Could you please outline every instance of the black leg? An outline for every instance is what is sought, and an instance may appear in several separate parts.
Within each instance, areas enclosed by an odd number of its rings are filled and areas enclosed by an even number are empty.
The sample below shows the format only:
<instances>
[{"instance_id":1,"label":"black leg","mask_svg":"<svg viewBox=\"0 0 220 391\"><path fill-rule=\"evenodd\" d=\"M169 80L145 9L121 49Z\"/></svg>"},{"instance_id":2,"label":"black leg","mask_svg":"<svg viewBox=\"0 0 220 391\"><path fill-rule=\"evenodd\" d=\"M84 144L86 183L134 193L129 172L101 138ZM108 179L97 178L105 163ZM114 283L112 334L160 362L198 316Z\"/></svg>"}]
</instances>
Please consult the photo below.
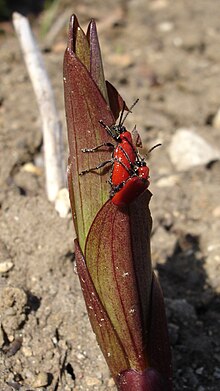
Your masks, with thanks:
<instances>
[{"instance_id":1,"label":"black leg","mask_svg":"<svg viewBox=\"0 0 220 391\"><path fill-rule=\"evenodd\" d=\"M101 147L105 146L109 147L114 148L114 145L112 143L106 142L107 143L103 143L93 148L85 148L80 150L84 153L93 152L94 152L101 148Z\"/></svg>"},{"instance_id":2,"label":"black leg","mask_svg":"<svg viewBox=\"0 0 220 391\"><path fill-rule=\"evenodd\" d=\"M103 167L107 164L112 163L113 165L114 160L112 159L105 161L101 163L95 167L87 169L82 171L79 175L81 175L81 176L92 171L98 170L99 169Z\"/></svg>"},{"instance_id":3,"label":"black leg","mask_svg":"<svg viewBox=\"0 0 220 391\"><path fill-rule=\"evenodd\" d=\"M99 120L99 122L104 128L111 137L115 140L117 140L117 138L114 131L110 128L112 127L107 126L102 120Z\"/></svg>"}]
</instances>

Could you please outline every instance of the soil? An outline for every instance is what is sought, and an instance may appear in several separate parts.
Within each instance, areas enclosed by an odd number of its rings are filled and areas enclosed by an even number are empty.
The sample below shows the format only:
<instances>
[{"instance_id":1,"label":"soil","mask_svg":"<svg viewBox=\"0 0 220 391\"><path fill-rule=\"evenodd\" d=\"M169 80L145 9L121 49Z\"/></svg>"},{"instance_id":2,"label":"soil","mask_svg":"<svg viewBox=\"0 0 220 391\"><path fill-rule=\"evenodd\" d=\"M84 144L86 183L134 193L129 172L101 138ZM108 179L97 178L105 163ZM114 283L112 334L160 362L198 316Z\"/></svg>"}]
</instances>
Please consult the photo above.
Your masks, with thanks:
<instances>
[{"instance_id":1,"label":"soil","mask_svg":"<svg viewBox=\"0 0 220 391\"><path fill-rule=\"evenodd\" d=\"M219 28L220 11L218 0L207 1L203 0L155 0L92 2L83 0L71 7L72 2L60 1L59 14L68 9L76 14L84 28L91 16L97 19L106 77L114 84L129 105L138 97L140 101L126 121L128 129L136 123L146 149L160 141L163 147L152 152L149 162L151 173L151 210L154 222L152 236L152 259L164 292L173 357L174 390L218 391L220 382L219 306L220 300L219 248L220 218L220 162L216 161L180 172L171 164L167 148L176 129L181 127L194 128L213 145L220 148L219 130L213 127L212 120L220 105L219 75L220 71ZM66 218L60 218L51 203L47 199L44 185L42 136L38 108L17 40L8 21L2 27L5 31L0 40L1 63L0 121L1 125L0 162L1 171L0 180L0 238L1 260L7 269L0 274L0 391L19 390L24 391L37 389L54 391L87 390L116 390L90 326L74 265L73 240L75 236L70 213ZM43 54L53 86L64 129L66 134L62 79L62 63L66 40L66 25ZM42 15L33 21L34 29L43 50L45 45L39 34Z\"/></svg>"}]
</instances>

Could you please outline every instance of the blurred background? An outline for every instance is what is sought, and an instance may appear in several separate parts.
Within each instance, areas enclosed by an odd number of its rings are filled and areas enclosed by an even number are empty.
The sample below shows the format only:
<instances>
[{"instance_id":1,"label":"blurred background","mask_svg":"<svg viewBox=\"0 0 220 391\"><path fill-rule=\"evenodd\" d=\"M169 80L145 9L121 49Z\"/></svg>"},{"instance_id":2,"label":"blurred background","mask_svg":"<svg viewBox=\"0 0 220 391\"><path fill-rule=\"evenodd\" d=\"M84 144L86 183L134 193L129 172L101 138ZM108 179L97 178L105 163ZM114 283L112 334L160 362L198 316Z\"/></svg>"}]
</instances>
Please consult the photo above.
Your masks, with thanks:
<instances>
[{"instance_id":1,"label":"blurred background","mask_svg":"<svg viewBox=\"0 0 220 391\"><path fill-rule=\"evenodd\" d=\"M126 121L127 128L132 129L136 125L144 143L143 153L160 141L163 146L153 151L149 158L152 198L150 206L154 223L152 234L152 258L155 271L159 275L165 298L173 357L175 390L218 391L220 378L219 309L220 276L219 272L220 256L219 234L220 230L220 90L219 86L220 60L219 1L191 0L114 0L107 2L96 0L0 1L0 70L1 76L0 99L0 320L0 348L3 352L0 359L0 387L2 391L36 389L59 391L82 390L115 390L114 385L90 327L74 266L73 243L74 233L70 212L64 220L59 217L52 204L46 199L41 124L37 104L11 20L12 11L20 12L28 17L44 58L54 91L64 133L65 157L67 161L66 130L63 94L62 68L69 18L72 13L76 14L82 27L86 30L89 20L96 18L106 78L116 87L130 106L137 97L140 101Z\"/></svg>"}]
</instances>

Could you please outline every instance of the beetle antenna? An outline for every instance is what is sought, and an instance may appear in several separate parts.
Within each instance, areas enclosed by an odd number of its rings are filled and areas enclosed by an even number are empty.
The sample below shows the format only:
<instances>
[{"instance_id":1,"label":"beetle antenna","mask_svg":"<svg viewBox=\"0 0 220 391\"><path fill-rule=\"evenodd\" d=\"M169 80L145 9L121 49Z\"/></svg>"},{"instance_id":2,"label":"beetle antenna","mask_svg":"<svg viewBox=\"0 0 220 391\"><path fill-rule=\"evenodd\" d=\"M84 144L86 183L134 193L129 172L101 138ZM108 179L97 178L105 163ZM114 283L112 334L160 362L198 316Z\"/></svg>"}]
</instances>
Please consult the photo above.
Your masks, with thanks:
<instances>
[{"instance_id":1,"label":"beetle antenna","mask_svg":"<svg viewBox=\"0 0 220 391\"><path fill-rule=\"evenodd\" d=\"M163 144L159 143L153 146L153 147L149 149L145 156L147 157L155 148L162 146L162 145Z\"/></svg>"},{"instance_id":2,"label":"beetle antenna","mask_svg":"<svg viewBox=\"0 0 220 391\"><path fill-rule=\"evenodd\" d=\"M124 110L125 112L125 108L126 104L125 106L125 101L123 101L123 105L122 110L120 116L119 123L119 127L122 126L124 121L123 120Z\"/></svg>"},{"instance_id":3,"label":"beetle antenna","mask_svg":"<svg viewBox=\"0 0 220 391\"><path fill-rule=\"evenodd\" d=\"M136 105L139 100L140 99L136 99L129 109L128 110L125 115L123 119L122 118L123 115L125 110L125 101L123 106L122 115L120 117L120 122L118 123L122 126L124 123L129 113L133 112L131 111L135 105Z\"/></svg>"}]
</instances>

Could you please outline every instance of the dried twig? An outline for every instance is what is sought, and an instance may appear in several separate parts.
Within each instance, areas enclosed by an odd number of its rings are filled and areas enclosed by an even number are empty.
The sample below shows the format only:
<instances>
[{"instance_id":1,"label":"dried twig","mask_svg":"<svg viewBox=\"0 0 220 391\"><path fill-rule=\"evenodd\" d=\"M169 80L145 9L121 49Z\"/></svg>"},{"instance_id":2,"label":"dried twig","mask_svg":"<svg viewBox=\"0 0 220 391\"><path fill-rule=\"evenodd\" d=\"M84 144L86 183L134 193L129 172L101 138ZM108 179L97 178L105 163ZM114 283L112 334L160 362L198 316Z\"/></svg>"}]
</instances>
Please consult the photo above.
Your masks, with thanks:
<instances>
[{"instance_id":1,"label":"dried twig","mask_svg":"<svg viewBox=\"0 0 220 391\"><path fill-rule=\"evenodd\" d=\"M27 18L18 13L13 13L13 24L21 46L24 58L35 93L39 108L43 127L44 152L46 177L46 188L49 201L55 201L58 191L64 186L64 172L63 149L62 131L61 124L55 104L53 92L44 64L43 59L32 32Z\"/></svg>"}]
</instances>

